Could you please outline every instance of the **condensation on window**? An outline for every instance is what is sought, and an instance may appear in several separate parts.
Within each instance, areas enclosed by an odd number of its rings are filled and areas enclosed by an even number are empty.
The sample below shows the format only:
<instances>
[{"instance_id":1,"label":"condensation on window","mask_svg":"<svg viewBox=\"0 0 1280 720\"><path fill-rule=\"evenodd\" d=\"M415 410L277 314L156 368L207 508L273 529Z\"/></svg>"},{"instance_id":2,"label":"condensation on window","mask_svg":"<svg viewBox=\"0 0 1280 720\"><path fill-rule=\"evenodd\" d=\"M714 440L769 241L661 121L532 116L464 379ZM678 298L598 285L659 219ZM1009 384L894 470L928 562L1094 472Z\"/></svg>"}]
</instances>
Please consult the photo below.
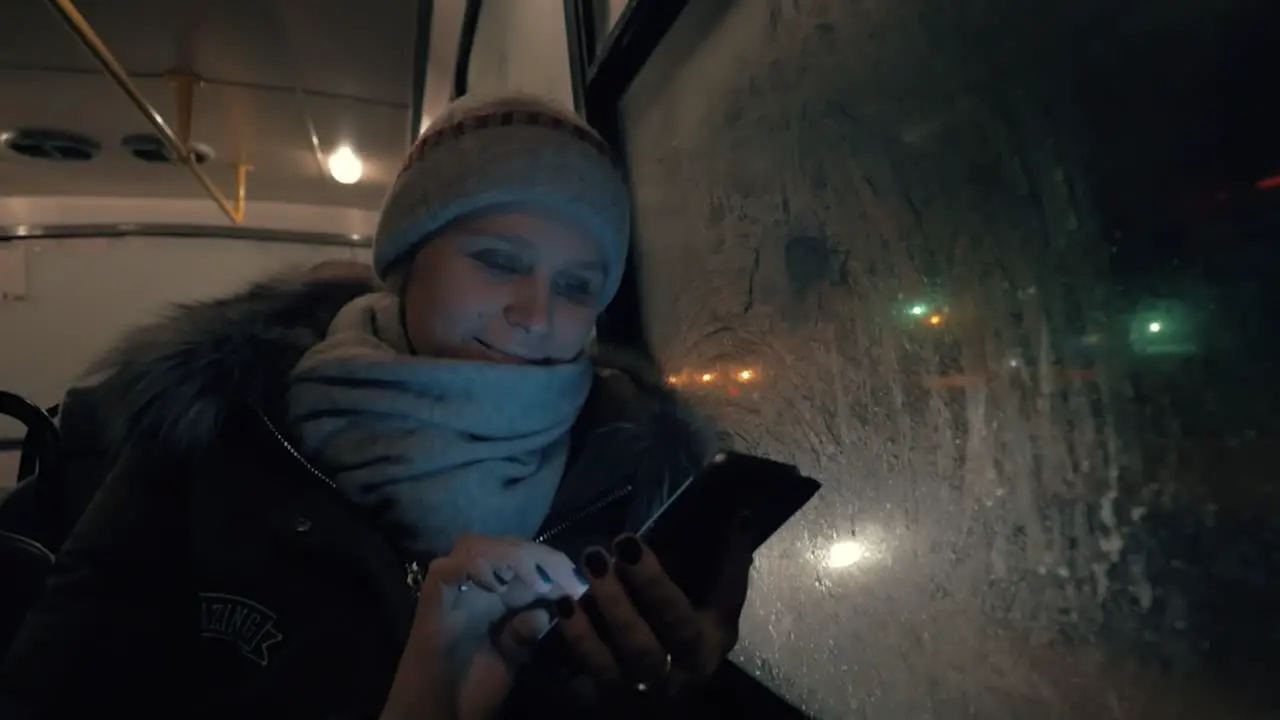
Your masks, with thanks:
<instances>
[{"instance_id":1,"label":"condensation on window","mask_svg":"<svg viewBox=\"0 0 1280 720\"><path fill-rule=\"evenodd\" d=\"M1083 77L1068 63L1091 16L1077 4L780 2L691 3L624 100L624 125L635 194L644 306L650 338L672 384L707 409L738 448L794 463L825 484L822 493L759 553L736 660L817 718L1099 718L1258 717L1277 658L1275 534L1273 474L1254 463L1277 443L1261 433L1265 407L1219 423L1206 384L1246 405L1250 394L1209 368L1220 291L1207 280L1137 286L1118 276L1116 249L1122 234L1103 207L1104 177L1114 143L1145 143L1140 127L1114 129L1107 145L1071 90Z\"/></svg>"}]
</instances>

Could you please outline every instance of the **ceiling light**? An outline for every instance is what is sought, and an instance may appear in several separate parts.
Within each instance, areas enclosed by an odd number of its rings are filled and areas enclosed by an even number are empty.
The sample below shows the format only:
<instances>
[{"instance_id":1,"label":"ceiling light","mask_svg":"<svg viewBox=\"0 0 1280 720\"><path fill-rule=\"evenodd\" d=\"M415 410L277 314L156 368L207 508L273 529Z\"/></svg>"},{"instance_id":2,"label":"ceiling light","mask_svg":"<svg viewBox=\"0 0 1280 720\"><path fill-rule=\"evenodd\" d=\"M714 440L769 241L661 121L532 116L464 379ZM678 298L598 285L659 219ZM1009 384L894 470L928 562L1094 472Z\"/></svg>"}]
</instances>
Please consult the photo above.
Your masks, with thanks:
<instances>
[{"instance_id":1,"label":"ceiling light","mask_svg":"<svg viewBox=\"0 0 1280 720\"><path fill-rule=\"evenodd\" d=\"M348 146L344 145L339 147L330 154L327 160L327 168L333 179L338 183L348 185L357 183L361 179L363 172L363 163L353 150Z\"/></svg>"}]
</instances>

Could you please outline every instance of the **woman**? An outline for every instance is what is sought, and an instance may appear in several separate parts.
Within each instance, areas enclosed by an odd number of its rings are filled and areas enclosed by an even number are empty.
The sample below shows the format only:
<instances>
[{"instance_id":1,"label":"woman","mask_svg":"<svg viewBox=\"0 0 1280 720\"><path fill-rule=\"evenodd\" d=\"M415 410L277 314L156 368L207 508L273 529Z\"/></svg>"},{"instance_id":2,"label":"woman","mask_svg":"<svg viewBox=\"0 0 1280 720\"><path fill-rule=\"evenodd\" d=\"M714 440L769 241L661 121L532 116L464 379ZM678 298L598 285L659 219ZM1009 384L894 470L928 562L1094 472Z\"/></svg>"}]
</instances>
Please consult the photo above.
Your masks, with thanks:
<instances>
[{"instance_id":1,"label":"woman","mask_svg":"<svg viewBox=\"0 0 1280 720\"><path fill-rule=\"evenodd\" d=\"M735 639L750 557L726 548L720 597L708 607L693 607L633 534L672 488L707 459L707 446L695 425L648 374L587 357L594 323L619 286L629 240L629 197L605 143L572 115L534 99L511 97L459 101L422 135L394 185L376 231L372 276L329 266L303 276L277 278L229 298L182 308L169 319L135 333L98 368L98 382L78 399L94 405L102 420L111 474L59 556L55 577L6 660L2 692L12 716L64 716L87 702L95 711L216 717L427 718L597 715L644 707L670 714L715 670ZM561 662L526 662L554 615L568 651Z\"/></svg>"}]
</instances>

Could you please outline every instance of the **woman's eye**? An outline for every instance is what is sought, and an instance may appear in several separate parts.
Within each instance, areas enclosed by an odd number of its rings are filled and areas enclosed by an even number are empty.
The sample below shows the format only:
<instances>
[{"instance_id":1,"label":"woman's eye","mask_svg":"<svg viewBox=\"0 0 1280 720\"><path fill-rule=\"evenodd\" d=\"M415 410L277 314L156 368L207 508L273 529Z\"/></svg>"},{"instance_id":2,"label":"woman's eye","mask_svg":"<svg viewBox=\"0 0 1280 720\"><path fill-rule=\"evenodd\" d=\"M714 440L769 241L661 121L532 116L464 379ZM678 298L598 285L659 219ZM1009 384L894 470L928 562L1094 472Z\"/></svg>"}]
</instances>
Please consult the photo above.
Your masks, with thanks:
<instances>
[{"instance_id":1,"label":"woman's eye","mask_svg":"<svg viewBox=\"0 0 1280 720\"><path fill-rule=\"evenodd\" d=\"M483 250L472 254L472 258L491 271L502 274L519 274L523 272L523 266L518 257L504 251Z\"/></svg>"},{"instance_id":2,"label":"woman's eye","mask_svg":"<svg viewBox=\"0 0 1280 720\"><path fill-rule=\"evenodd\" d=\"M586 303L595 299L596 293L595 284L586 278L566 278L557 282L557 292L567 299L580 303Z\"/></svg>"}]
</instances>

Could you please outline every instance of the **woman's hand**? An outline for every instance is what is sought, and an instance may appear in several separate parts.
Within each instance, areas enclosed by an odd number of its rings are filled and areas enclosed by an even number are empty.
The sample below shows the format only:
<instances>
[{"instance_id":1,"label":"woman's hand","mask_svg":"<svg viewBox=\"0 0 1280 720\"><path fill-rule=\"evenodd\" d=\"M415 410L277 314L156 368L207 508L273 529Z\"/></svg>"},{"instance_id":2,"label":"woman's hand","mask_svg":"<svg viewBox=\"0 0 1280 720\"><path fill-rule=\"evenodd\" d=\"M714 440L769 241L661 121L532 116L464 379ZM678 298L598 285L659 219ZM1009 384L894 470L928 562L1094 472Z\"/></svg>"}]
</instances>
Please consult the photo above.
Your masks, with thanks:
<instances>
[{"instance_id":1,"label":"woman's hand","mask_svg":"<svg viewBox=\"0 0 1280 720\"><path fill-rule=\"evenodd\" d=\"M525 541L468 536L461 539L449 556L432 561L421 588L414 623L382 719L415 718L477 720L495 716L510 690L513 676L538 638L550 627L553 597L579 595L586 589L568 558L553 549Z\"/></svg>"},{"instance_id":2,"label":"woman's hand","mask_svg":"<svg viewBox=\"0 0 1280 720\"><path fill-rule=\"evenodd\" d=\"M582 563L590 577L590 591L576 602L564 596L556 602L561 631L571 649L588 673L606 685L630 684L637 689L672 694L691 683L708 680L737 641L739 620L746 597L752 555L741 543L731 540L720 567L708 570L719 574L711 596L703 607L696 607L665 573L654 554L634 535L624 535L614 541L612 557L601 548L591 548L584 553Z\"/></svg>"}]
</instances>

